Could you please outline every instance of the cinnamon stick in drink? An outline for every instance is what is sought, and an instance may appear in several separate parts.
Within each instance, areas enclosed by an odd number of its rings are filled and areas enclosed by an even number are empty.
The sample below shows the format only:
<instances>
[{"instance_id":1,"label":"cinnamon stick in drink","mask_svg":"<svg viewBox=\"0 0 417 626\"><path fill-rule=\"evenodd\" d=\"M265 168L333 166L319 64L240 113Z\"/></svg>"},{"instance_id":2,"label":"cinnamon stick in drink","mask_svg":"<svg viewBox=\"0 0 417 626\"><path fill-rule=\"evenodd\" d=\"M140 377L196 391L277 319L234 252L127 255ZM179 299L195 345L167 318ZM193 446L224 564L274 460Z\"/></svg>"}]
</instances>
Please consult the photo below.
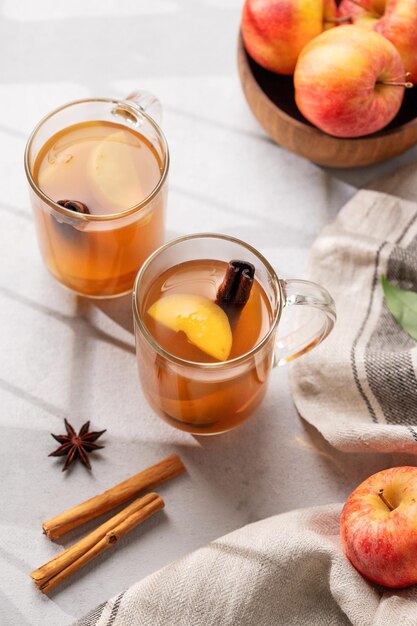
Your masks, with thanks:
<instances>
[{"instance_id":1,"label":"cinnamon stick in drink","mask_svg":"<svg viewBox=\"0 0 417 626\"><path fill-rule=\"evenodd\" d=\"M42 592L46 594L62 581L94 558L114 545L118 540L143 521L164 507L164 501L155 493L150 493L132 503L116 515L85 537L36 570L31 573L31 577Z\"/></svg>"},{"instance_id":2,"label":"cinnamon stick in drink","mask_svg":"<svg viewBox=\"0 0 417 626\"><path fill-rule=\"evenodd\" d=\"M130 500L145 490L150 489L175 477L186 471L184 466L179 456L175 454L166 458L162 461L140 472L100 494L46 521L42 525L45 534L51 539L56 539L86 522L99 516Z\"/></svg>"},{"instance_id":3,"label":"cinnamon stick in drink","mask_svg":"<svg viewBox=\"0 0 417 626\"><path fill-rule=\"evenodd\" d=\"M248 301L254 281L255 269L254 265L248 262L239 260L231 260L228 265L224 278L218 289L216 297L216 303L225 311L229 318L231 324L236 322L243 308Z\"/></svg>"}]
</instances>

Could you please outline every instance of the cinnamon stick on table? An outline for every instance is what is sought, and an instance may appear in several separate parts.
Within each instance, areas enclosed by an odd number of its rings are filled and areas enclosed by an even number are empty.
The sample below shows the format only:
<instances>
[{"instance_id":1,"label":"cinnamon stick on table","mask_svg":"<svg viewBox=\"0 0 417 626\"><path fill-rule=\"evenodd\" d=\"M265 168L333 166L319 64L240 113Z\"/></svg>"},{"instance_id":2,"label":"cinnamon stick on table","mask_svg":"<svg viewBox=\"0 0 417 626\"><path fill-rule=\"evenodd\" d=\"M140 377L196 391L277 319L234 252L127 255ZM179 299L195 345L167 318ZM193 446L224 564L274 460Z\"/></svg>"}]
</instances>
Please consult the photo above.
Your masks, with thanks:
<instances>
[{"instance_id":1,"label":"cinnamon stick on table","mask_svg":"<svg viewBox=\"0 0 417 626\"><path fill-rule=\"evenodd\" d=\"M150 493L135 501L91 533L36 570L31 573L31 577L42 592L46 594L67 577L78 570L95 557L109 548L133 528L164 507L164 501L155 493Z\"/></svg>"},{"instance_id":2,"label":"cinnamon stick on table","mask_svg":"<svg viewBox=\"0 0 417 626\"><path fill-rule=\"evenodd\" d=\"M177 476L186 471L184 466L179 456L175 454L166 458L162 461L140 472L100 494L46 521L42 525L45 534L51 539L56 539L84 523L101 515L106 512L111 510L133 498L146 489L150 489Z\"/></svg>"}]
</instances>

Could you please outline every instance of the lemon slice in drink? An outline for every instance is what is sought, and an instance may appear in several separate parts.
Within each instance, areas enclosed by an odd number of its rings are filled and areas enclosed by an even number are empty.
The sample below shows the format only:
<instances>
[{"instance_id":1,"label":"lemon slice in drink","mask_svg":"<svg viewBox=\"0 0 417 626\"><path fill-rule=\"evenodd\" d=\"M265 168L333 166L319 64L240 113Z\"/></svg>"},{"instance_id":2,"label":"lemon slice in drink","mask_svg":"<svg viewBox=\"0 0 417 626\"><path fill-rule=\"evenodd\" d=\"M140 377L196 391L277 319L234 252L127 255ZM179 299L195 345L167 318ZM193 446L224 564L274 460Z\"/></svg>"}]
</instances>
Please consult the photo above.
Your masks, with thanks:
<instances>
[{"instance_id":1,"label":"lemon slice in drink","mask_svg":"<svg viewBox=\"0 0 417 626\"><path fill-rule=\"evenodd\" d=\"M91 155L89 173L90 182L95 193L100 198L101 202L118 211L126 210L138 204L145 196L140 180L138 169L132 157L132 146L128 144L133 140L131 136L127 131L121 130L110 134L99 141L92 151Z\"/></svg>"},{"instance_id":2,"label":"lemon slice in drink","mask_svg":"<svg viewBox=\"0 0 417 626\"><path fill-rule=\"evenodd\" d=\"M225 361L229 356L232 346L232 333L229 320L222 308L206 297L189 294L172 294L161 298L151 305L148 312L152 318L166 327L176 332L183 331L191 343L210 356L220 361Z\"/></svg>"}]
</instances>

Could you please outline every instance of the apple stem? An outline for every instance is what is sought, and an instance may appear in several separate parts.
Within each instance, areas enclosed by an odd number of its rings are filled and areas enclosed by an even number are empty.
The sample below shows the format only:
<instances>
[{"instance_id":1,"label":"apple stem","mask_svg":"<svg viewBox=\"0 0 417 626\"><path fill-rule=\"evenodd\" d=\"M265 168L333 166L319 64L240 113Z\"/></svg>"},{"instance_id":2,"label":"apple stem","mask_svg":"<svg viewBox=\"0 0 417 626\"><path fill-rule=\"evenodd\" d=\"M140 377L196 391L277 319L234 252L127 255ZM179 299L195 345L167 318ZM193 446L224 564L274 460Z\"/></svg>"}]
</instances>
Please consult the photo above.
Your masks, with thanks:
<instances>
[{"instance_id":1,"label":"apple stem","mask_svg":"<svg viewBox=\"0 0 417 626\"><path fill-rule=\"evenodd\" d=\"M406 88L413 88L414 86L413 82L408 81L400 82L402 81L396 82L392 81L377 81L377 84L380 84L390 86L400 86Z\"/></svg>"},{"instance_id":2,"label":"apple stem","mask_svg":"<svg viewBox=\"0 0 417 626\"><path fill-rule=\"evenodd\" d=\"M384 495L384 490L381 488L378 493L378 495L390 511L393 511L394 509L394 508Z\"/></svg>"}]
</instances>

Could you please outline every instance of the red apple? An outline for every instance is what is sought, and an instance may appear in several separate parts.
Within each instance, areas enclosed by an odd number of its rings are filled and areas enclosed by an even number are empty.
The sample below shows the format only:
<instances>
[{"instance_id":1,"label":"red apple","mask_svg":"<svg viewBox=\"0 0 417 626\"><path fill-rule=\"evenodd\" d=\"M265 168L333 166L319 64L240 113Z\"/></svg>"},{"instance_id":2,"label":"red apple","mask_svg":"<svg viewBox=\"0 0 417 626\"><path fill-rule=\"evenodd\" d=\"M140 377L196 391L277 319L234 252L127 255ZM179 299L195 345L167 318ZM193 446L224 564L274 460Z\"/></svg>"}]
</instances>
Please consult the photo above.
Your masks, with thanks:
<instances>
[{"instance_id":1,"label":"red apple","mask_svg":"<svg viewBox=\"0 0 417 626\"><path fill-rule=\"evenodd\" d=\"M340 17L346 17L351 16L353 23L358 26L373 30L384 36L392 42L399 51L403 61L405 70L411 74L409 80L417 85L417 0L355 0L355 3L350 0L343 0L340 6ZM398 76L398 80L404 80L403 76Z\"/></svg>"},{"instance_id":2,"label":"red apple","mask_svg":"<svg viewBox=\"0 0 417 626\"><path fill-rule=\"evenodd\" d=\"M383 470L371 476L355 489L346 502L342 511L340 522L341 539L344 551L351 563L363 576L372 581L388 587L399 588L417 583L417 468L406 466Z\"/></svg>"},{"instance_id":3,"label":"red apple","mask_svg":"<svg viewBox=\"0 0 417 626\"><path fill-rule=\"evenodd\" d=\"M297 105L303 115L312 123L325 132L338 137L358 137L375 132L386 126L395 116L401 105L404 94L404 87L390 84L398 82L398 77L404 75L404 67L398 51L387 39L373 31L368 31L352 25L344 25L330 30L318 36L305 47L299 56L294 75L295 97Z\"/></svg>"},{"instance_id":4,"label":"red apple","mask_svg":"<svg viewBox=\"0 0 417 626\"><path fill-rule=\"evenodd\" d=\"M293 74L298 56L304 46L326 28L334 26L333 20L336 16L336 6L334 0L246 0L243 9L241 24L242 37L248 54L260 65L273 72L285 74Z\"/></svg>"}]
</instances>

